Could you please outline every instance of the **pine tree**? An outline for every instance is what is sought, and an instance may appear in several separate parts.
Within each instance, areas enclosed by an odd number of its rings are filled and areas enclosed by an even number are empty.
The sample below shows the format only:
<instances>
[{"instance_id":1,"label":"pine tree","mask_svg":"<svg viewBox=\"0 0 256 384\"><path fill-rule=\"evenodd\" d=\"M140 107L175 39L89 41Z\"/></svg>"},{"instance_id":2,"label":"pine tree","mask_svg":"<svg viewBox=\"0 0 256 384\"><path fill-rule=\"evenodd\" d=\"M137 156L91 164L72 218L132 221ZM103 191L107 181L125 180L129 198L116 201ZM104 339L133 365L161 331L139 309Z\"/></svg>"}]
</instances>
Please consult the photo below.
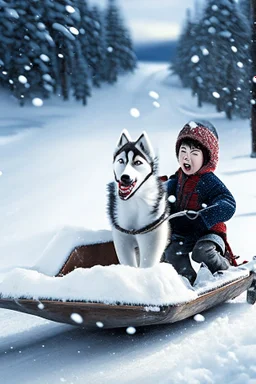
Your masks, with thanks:
<instances>
[{"instance_id":1,"label":"pine tree","mask_svg":"<svg viewBox=\"0 0 256 384\"><path fill-rule=\"evenodd\" d=\"M102 68L104 60L103 28L101 17L101 15L97 7L95 7L92 9L88 6L86 0L75 0L75 4L79 9L80 13L79 32L80 32L79 37L82 47L82 51L86 58L88 67L93 84L98 87L103 80L102 77Z\"/></svg>"},{"instance_id":2,"label":"pine tree","mask_svg":"<svg viewBox=\"0 0 256 384\"><path fill-rule=\"evenodd\" d=\"M97 7L88 8L86 0L32 0L6 0L1 2L0 13L0 85L11 90L22 106L26 99L36 97L46 98L53 93L60 92L64 100L68 99L72 89L76 99L81 100L85 106L90 95L91 84L99 86L102 81L115 82L121 72L134 70L136 62L129 33L122 23L118 9L115 5L114 0L109 0L106 20Z\"/></svg>"},{"instance_id":3,"label":"pine tree","mask_svg":"<svg viewBox=\"0 0 256 384\"><path fill-rule=\"evenodd\" d=\"M75 41L76 47L73 60L73 62L74 68L72 78L72 82L74 93L76 100L82 100L83 105L86 105L88 97L91 96L91 88L89 84L88 67L88 65L86 65L86 61L81 48L79 41Z\"/></svg>"},{"instance_id":4,"label":"pine tree","mask_svg":"<svg viewBox=\"0 0 256 384\"><path fill-rule=\"evenodd\" d=\"M192 87L191 81L191 77L189 74L189 69L190 61L196 52L195 50L193 53L193 45L195 37L194 31L195 25L191 19L191 13L190 9L187 9L186 14L186 20L184 25L183 30L180 36L177 44L176 55L173 61L171 68L173 72L177 74L180 78L184 87Z\"/></svg>"},{"instance_id":5,"label":"pine tree","mask_svg":"<svg viewBox=\"0 0 256 384\"><path fill-rule=\"evenodd\" d=\"M106 61L105 68L106 66L105 77L106 81L112 83L116 81L119 73L122 73L128 71L133 71L136 66L136 57L132 45L132 41L120 15L119 11L116 5L115 0L108 0L108 6L106 11L105 22L106 50Z\"/></svg>"},{"instance_id":6,"label":"pine tree","mask_svg":"<svg viewBox=\"0 0 256 384\"><path fill-rule=\"evenodd\" d=\"M78 11L73 12L74 9L72 0L44 0L44 17L46 26L55 44L55 53L58 77L56 80L61 90L61 93L64 100L68 100L72 84L72 78L74 66L73 65L73 60L76 48L76 40L79 33L77 27L78 22L77 17Z\"/></svg>"},{"instance_id":7,"label":"pine tree","mask_svg":"<svg viewBox=\"0 0 256 384\"><path fill-rule=\"evenodd\" d=\"M6 2L1 4L0 11L0 82L3 87L12 89L12 79L10 79L9 71L11 67L12 59L12 55L13 39L14 31L16 27L15 25L15 21L19 16L13 7L14 4L11 4L10 2ZM9 11L10 7L12 10L12 12Z\"/></svg>"},{"instance_id":8,"label":"pine tree","mask_svg":"<svg viewBox=\"0 0 256 384\"><path fill-rule=\"evenodd\" d=\"M20 100L20 104L24 105L26 99L30 99L36 96L47 97L53 91L52 82L52 70L50 60L52 54L50 45L46 33L39 30L41 13L41 7L38 0L31 0L30 4L24 0L18 0L14 2L9 1L8 5L5 9L5 15L2 26L6 27L5 22L7 22L11 28L1 34L4 45L2 46L4 59L9 87L16 98ZM9 34L8 40L6 40L5 33ZM1 19L3 15L1 11Z\"/></svg>"},{"instance_id":9,"label":"pine tree","mask_svg":"<svg viewBox=\"0 0 256 384\"><path fill-rule=\"evenodd\" d=\"M93 30L93 40L91 48L92 56L91 64L92 68L92 76L93 84L98 87L104 79L104 67L106 50L105 48L104 31L103 16L99 10L95 5L92 9L92 16L94 29Z\"/></svg>"},{"instance_id":10,"label":"pine tree","mask_svg":"<svg viewBox=\"0 0 256 384\"><path fill-rule=\"evenodd\" d=\"M248 21L249 19L250 24L252 24L252 9L251 0L239 0L239 7L241 11L246 18Z\"/></svg>"},{"instance_id":11,"label":"pine tree","mask_svg":"<svg viewBox=\"0 0 256 384\"><path fill-rule=\"evenodd\" d=\"M193 43L188 51L189 75L191 80L190 85L200 100L199 104L203 101L215 102L218 111L224 111L229 119L234 115L242 117L248 117L249 109L249 75L250 71L249 42L250 32L248 26L240 15L235 2L232 0L219 0L217 5L215 0L209 0L206 7L201 21L195 26Z\"/></svg>"},{"instance_id":12,"label":"pine tree","mask_svg":"<svg viewBox=\"0 0 256 384\"><path fill-rule=\"evenodd\" d=\"M127 72L128 71L133 72L136 67L137 63L137 59L135 54L134 52L132 40L130 36L129 31L122 25L120 25L120 65L121 71Z\"/></svg>"}]
</instances>

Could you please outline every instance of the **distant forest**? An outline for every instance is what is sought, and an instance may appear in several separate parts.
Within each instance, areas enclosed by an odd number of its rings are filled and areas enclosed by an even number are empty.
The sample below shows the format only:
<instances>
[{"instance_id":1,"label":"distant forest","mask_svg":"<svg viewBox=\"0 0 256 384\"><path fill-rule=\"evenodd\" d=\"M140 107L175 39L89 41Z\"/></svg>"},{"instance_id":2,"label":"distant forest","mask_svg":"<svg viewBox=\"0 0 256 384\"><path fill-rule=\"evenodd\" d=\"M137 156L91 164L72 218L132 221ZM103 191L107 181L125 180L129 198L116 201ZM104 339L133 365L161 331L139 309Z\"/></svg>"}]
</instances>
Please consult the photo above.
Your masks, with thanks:
<instances>
[{"instance_id":1,"label":"distant forest","mask_svg":"<svg viewBox=\"0 0 256 384\"><path fill-rule=\"evenodd\" d=\"M135 44L134 47L135 53L137 57L137 59L141 61L145 61L166 62L173 61L176 55L177 43L177 41L173 40L175 41L166 41L160 42L162 41L147 43Z\"/></svg>"}]
</instances>

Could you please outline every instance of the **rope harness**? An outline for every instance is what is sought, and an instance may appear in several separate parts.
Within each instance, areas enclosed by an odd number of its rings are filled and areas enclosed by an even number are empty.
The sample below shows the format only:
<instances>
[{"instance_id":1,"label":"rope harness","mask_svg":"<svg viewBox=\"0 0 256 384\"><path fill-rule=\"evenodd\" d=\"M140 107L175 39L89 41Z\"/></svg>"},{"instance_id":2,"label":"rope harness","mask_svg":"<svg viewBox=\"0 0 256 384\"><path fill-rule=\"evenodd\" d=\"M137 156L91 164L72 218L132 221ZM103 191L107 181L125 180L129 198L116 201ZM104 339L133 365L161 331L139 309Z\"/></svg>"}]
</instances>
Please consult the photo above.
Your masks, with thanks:
<instances>
[{"instance_id":1,"label":"rope harness","mask_svg":"<svg viewBox=\"0 0 256 384\"><path fill-rule=\"evenodd\" d=\"M127 230L121 227L116 223L113 223L115 228L121 232L123 233L132 235L145 234L152 231L162 224L164 222L167 220L170 220L176 217L185 216L192 220L196 219L200 214L200 211L197 212L189 210L185 210L173 214L167 215L164 213L156 220L153 222L145 226L140 229L136 230L135 229ZM190 214L193 214L193 217L190 216Z\"/></svg>"}]
</instances>

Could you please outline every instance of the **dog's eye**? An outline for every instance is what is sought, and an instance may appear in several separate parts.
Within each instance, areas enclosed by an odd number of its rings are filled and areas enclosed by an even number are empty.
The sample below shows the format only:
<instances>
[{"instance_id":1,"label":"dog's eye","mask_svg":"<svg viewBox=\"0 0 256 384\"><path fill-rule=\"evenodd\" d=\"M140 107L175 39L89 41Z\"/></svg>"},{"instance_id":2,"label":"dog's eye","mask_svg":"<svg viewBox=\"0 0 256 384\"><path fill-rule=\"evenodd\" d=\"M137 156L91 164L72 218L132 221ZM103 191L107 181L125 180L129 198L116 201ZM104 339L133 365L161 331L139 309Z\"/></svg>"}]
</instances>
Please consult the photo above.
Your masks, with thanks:
<instances>
[{"instance_id":1,"label":"dog's eye","mask_svg":"<svg viewBox=\"0 0 256 384\"><path fill-rule=\"evenodd\" d=\"M124 161L121 157L119 160L118 158L118 163L123 164L124 162Z\"/></svg>"},{"instance_id":2,"label":"dog's eye","mask_svg":"<svg viewBox=\"0 0 256 384\"><path fill-rule=\"evenodd\" d=\"M143 163L139 160L138 160L134 162L134 165L138 166L142 164Z\"/></svg>"}]
</instances>

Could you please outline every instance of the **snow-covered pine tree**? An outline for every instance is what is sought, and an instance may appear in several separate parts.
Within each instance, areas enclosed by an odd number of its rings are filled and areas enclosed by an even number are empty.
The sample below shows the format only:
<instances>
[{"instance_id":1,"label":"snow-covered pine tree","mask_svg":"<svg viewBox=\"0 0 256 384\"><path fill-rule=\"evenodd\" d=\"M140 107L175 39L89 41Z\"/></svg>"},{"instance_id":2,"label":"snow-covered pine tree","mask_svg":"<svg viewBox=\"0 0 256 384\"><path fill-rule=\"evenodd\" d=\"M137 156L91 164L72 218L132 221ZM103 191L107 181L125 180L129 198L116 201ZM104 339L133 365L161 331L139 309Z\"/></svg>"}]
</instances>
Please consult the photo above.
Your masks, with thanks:
<instances>
[{"instance_id":1,"label":"snow-covered pine tree","mask_svg":"<svg viewBox=\"0 0 256 384\"><path fill-rule=\"evenodd\" d=\"M92 60L91 67L92 65L92 78L94 86L99 86L102 81L104 81L104 77L103 75L104 71L105 57L106 54L104 32L103 16L97 6L93 6L91 13L94 24L93 35L94 38L91 46Z\"/></svg>"},{"instance_id":2,"label":"snow-covered pine tree","mask_svg":"<svg viewBox=\"0 0 256 384\"><path fill-rule=\"evenodd\" d=\"M176 53L175 57L171 66L171 70L180 77L183 87L191 87L191 78L189 75L189 66L191 58L196 53L195 49L193 53L193 46L195 37L194 34L194 29L195 25L191 18L191 10L187 8L186 15L186 19L180 36L178 40L177 46Z\"/></svg>"},{"instance_id":3,"label":"snow-covered pine tree","mask_svg":"<svg viewBox=\"0 0 256 384\"><path fill-rule=\"evenodd\" d=\"M116 82L118 77L119 73L124 71L123 67L124 63L122 56L124 54L125 48L124 44L126 44L128 40L124 40L124 28L122 20L120 16L119 10L116 4L115 0L108 0L108 4L105 15L105 33L106 53L105 68L104 77L107 82L112 83ZM129 46L126 50L129 51Z\"/></svg>"},{"instance_id":4,"label":"snow-covered pine tree","mask_svg":"<svg viewBox=\"0 0 256 384\"><path fill-rule=\"evenodd\" d=\"M108 0L108 5L106 10L105 19L105 38L106 48L104 77L107 82L112 83L117 82L118 74L120 70L120 49L119 45L120 37L120 33L119 29L120 21L119 13L114 0Z\"/></svg>"},{"instance_id":5,"label":"snow-covered pine tree","mask_svg":"<svg viewBox=\"0 0 256 384\"><path fill-rule=\"evenodd\" d=\"M133 47L132 39L131 38L128 30L124 25L120 25L120 69L127 73L127 71L131 72L135 69L137 64L137 60Z\"/></svg>"},{"instance_id":6,"label":"snow-covered pine tree","mask_svg":"<svg viewBox=\"0 0 256 384\"><path fill-rule=\"evenodd\" d=\"M55 44L46 27L42 19L43 11L43 6L40 0L32 0L27 3L28 26L29 36L25 39L30 39L31 45L31 51L29 48L30 56L30 65L31 69L27 66L24 68L30 73L28 78L31 85L30 97L40 97L46 98L56 91L56 65ZM36 42L35 46L34 40Z\"/></svg>"},{"instance_id":7,"label":"snow-covered pine tree","mask_svg":"<svg viewBox=\"0 0 256 384\"><path fill-rule=\"evenodd\" d=\"M74 54L73 62L74 70L73 68L72 82L73 90L75 98L79 101L82 100L83 105L87 105L87 100L91 95L91 88L89 84L88 66L86 64L86 60L82 52L81 45L80 43L77 39L75 42L76 48Z\"/></svg>"},{"instance_id":8,"label":"snow-covered pine tree","mask_svg":"<svg viewBox=\"0 0 256 384\"><path fill-rule=\"evenodd\" d=\"M53 88L51 84L52 80L52 70L50 62L51 50L51 44L47 39L45 33L40 33L37 26L40 22L41 12L41 6L39 0L33 0L29 3L24 0L9 1L9 0L3 8L1 6L1 19L3 15L3 23L7 22L10 28L1 34L3 43L3 61L6 67L4 72L10 88L15 97L19 100L21 105L24 105L26 99L30 99L34 97L46 97L51 93ZM9 35L6 41L6 33ZM6 24L1 24L2 27Z\"/></svg>"},{"instance_id":9,"label":"snow-covered pine tree","mask_svg":"<svg viewBox=\"0 0 256 384\"><path fill-rule=\"evenodd\" d=\"M0 9L0 83L2 87L8 88L12 89L12 80L9 76L9 70L11 66L12 60L13 31L16 29L15 23L13 23L13 19L17 19L19 16L16 11L12 7L12 5L7 2L2 2Z\"/></svg>"},{"instance_id":10,"label":"snow-covered pine tree","mask_svg":"<svg viewBox=\"0 0 256 384\"><path fill-rule=\"evenodd\" d=\"M77 19L78 11L76 11L72 0L44 0L44 18L46 26L49 31L51 36L54 41L56 49L55 50L58 78L57 82L61 90L61 94L64 100L68 100L72 84L73 69L73 60L76 48L76 41L78 38L79 32L77 28L78 21Z\"/></svg>"},{"instance_id":11,"label":"snow-covered pine tree","mask_svg":"<svg viewBox=\"0 0 256 384\"><path fill-rule=\"evenodd\" d=\"M241 16L234 0L219 0L217 4L215 0L208 0L202 19L195 27L195 33L193 45L189 52L188 56L192 62L189 73L191 78L197 80L192 83L193 90L198 93L197 88L199 79L200 87L200 96L201 100L209 101L215 103L218 111L224 111L229 119L234 115L245 117L249 117L249 100L250 96L249 89L250 57L249 53L250 37L250 31L243 16ZM194 56L191 55L193 49Z\"/></svg>"},{"instance_id":12,"label":"snow-covered pine tree","mask_svg":"<svg viewBox=\"0 0 256 384\"><path fill-rule=\"evenodd\" d=\"M250 23L251 25L252 21L252 11L251 0L239 0L239 7L241 11L245 16Z\"/></svg>"},{"instance_id":13,"label":"snow-covered pine tree","mask_svg":"<svg viewBox=\"0 0 256 384\"><path fill-rule=\"evenodd\" d=\"M100 13L96 6L93 11L88 5L86 0L75 0L75 4L77 8L79 8L80 13L79 32L79 37L82 47L82 53L85 55L88 67L87 70L90 74L90 77L94 86L99 86L101 81L103 81L102 76L102 67L104 60L102 22Z\"/></svg>"},{"instance_id":14,"label":"snow-covered pine tree","mask_svg":"<svg viewBox=\"0 0 256 384\"><path fill-rule=\"evenodd\" d=\"M252 65L252 79L253 77L252 85L251 90L252 88L251 99L251 130L252 144L252 148L251 157L256 158L256 76L255 78L256 70L256 5L255 1L252 0L252 25L251 32L252 32L251 36L252 40L251 39Z\"/></svg>"}]
</instances>

